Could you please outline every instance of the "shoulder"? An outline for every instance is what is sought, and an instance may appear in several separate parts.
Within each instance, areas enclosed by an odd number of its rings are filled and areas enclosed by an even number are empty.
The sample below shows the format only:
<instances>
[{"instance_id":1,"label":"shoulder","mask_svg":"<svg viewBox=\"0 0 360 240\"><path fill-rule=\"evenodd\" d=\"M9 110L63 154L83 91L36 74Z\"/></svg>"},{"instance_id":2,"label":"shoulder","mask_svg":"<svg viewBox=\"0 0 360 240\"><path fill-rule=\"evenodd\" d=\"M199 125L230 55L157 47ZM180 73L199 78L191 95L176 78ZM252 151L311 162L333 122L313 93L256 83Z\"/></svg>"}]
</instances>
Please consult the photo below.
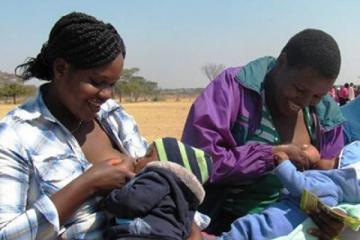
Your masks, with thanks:
<instances>
[{"instance_id":1,"label":"shoulder","mask_svg":"<svg viewBox=\"0 0 360 240\"><path fill-rule=\"evenodd\" d=\"M341 106L341 110L343 114L344 114L346 118L347 116L345 115L349 114L351 116L356 115L357 111L355 110L359 109L360 105L360 97L356 97L356 98L343 106Z\"/></svg>"},{"instance_id":2,"label":"shoulder","mask_svg":"<svg viewBox=\"0 0 360 240\"><path fill-rule=\"evenodd\" d=\"M137 124L133 116L126 112L125 109L114 100L113 99L109 99L102 105L98 115L99 118L108 122L112 125L117 125L122 126L123 130L126 129L131 129L136 128Z\"/></svg>"},{"instance_id":3,"label":"shoulder","mask_svg":"<svg viewBox=\"0 0 360 240\"><path fill-rule=\"evenodd\" d=\"M238 74L242 67L229 67L231 68L227 68L220 73L210 84L210 85L214 85L218 87L224 88L225 87L229 87L234 85L238 86L239 84L236 80L236 75Z\"/></svg>"},{"instance_id":4,"label":"shoulder","mask_svg":"<svg viewBox=\"0 0 360 240\"><path fill-rule=\"evenodd\" d=\"M222 99L228 99L239 98L240 93L243 86L236 80L237 73L238 74L242 67L231 67L227 68L222 72L213 80L209 83L207 87L203 90L198 99L198 101L202 100L206 100L213 99L216 103ZM215 100L219 98L220 100Z\"/></svg>"},{"instance_id":5,"label":"shoulder","mask_svg":"<svg viewBox=\"0 0 360 240\"><path fill-rule=\"evenodd\" d=\"M99 117L102 118L108 117L112 115L115 115L121 119L125 119L134 120L134 118L129 114L125 111L125 109L114 100L112 99L110 99L101 105L101 108L98 114Z\"/></svg>"}]
</instances>

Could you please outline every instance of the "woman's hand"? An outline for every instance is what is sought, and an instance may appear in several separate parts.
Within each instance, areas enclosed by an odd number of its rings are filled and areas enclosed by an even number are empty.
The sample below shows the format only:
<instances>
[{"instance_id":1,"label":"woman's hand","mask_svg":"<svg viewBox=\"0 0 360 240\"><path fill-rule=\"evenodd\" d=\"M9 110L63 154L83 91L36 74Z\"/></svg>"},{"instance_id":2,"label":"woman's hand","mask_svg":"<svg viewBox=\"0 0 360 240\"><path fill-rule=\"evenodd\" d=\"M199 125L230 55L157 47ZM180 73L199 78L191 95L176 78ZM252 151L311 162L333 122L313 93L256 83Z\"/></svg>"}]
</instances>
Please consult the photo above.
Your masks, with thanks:
<instances>
[{"instance_id":1,"label":"woman's hand","mask_svg":"<svg viewBox=\"0 0 360 240\"><path fill-rule=\"evenodd\" d=\"M320 209L318 209L318 211L307 212L308 215L314 222L318 227L318 229L316 228L309 229L309 234L314 235L312 236L318 237L319 240L330 240L339 235L345 228L345 224L341 221L328 213L327 212ZM339 214L343 214L344 216L344 213L339 210L338 209Z\"/></svg>"},{"instance_id":2,"label":"woman's hand","mask_svg":"<svg viewBox=\"0 0 360 240\"><path fill-rule=\"evenodd\" d=\"M289 160L289 157L285 152L279 151L273 153L274 158L274 162L276 166L280 164L284 161Z\"/></svg>"},{"instance_id":3,"label":"woman's hand","mask_svg":"<svg viewBox=\"0 0 360 240\"><path fill-rule=\"evenodd\" d=\"M107 159L109 160L102 161L98 163L93 165L89 170L84 173L90 183L90 188L93 194L113 189L114 188L122 187L126 183L128 179L133 177L135 175L133 171L134 170L134 166L131 159Z\"/></svg>"},{"instance_id":4,"label":"woman's hand","mask_svg":"<svg viewBox=\"0 0 360 240\"><path fill-rule=\"evenodd\" d=\"M310 162L309 157L306 153L305 151L308 146L309 145L304 145L300 146L296 144L290 143L292 144L286 144L275 146L272 149L273 155L275 156L280 152L284 152L288 156L290 161L296 166L298 170L305 170L310 168Z\"/></svg>"}]
</instances>

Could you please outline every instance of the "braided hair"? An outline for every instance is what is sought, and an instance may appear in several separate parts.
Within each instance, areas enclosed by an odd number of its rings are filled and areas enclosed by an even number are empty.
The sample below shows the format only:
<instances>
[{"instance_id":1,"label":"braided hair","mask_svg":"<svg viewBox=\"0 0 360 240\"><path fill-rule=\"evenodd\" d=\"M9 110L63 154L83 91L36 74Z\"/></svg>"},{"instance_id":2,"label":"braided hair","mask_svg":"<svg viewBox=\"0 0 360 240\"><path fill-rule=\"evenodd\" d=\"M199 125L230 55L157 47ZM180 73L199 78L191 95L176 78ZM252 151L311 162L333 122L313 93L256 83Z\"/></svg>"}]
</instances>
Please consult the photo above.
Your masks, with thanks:
<instances>
[{"instance_id":1,"label":"braided hair","mask_svg":"<svg viewBox=\"0 0 360 240\"><path fill-rule=\"evenodd\" d=\"M336 78L339 74L341 62L340 50L336 42L333 37L323 31L315 29L305 29L295 35L291 38L281 52L287 54L288 65L291 67L295 67L299 69L306 67L310 67L313 69L318 71L323 77L332 78Z\"/></svg>"},{"instance_id":2,"label":"braided hair","mask_svg":"<svg viewBox=\"0 0 360 240\"><path fill-rule=\"evenodd\" d=\"M53 72L52 68L54 61L58 58L62 58L68 62L73 67L77 69L87 69L102 66L112 62L121 53L124 59L126 54L125 46L121 37L116 30L111 24L102 22L93 17L83 13L73 12L62 17L56 22L51 31L47 42L43 44L40 52L36 58L30 58L23 64L16 66L15 73L19 68L21 71L20 77L24 80L34 77L39 79L51 81L53 77Z\"/></svg>"}]
</instances>

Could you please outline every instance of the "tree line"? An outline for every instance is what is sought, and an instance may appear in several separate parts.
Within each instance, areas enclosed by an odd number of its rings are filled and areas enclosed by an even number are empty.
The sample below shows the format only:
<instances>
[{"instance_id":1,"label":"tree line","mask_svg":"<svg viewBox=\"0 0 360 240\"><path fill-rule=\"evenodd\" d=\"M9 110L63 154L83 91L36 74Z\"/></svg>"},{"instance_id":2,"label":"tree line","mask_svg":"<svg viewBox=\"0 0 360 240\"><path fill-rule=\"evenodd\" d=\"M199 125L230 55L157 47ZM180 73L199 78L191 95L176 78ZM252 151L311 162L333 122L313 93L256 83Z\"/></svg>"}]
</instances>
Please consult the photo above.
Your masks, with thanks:
<instances>
[{"instance_id":1,"label":"tree line","mask_svg":"<svg viewBox=\"0 0 360 240\"><path fill-rule=\"evenodd\" d=\"M202 89L166 89L162 90L158 88L158 83L153 81L149 81L139 74L140 69L135 67L135 68L124 69L119 81L115 84L114 91L115 95L121 103L126 98L127 101L136 102L140 100L147 101L158 101L165 95L176 96L177 101L183 96L197 95ZM36 86L26 85L14 74L5 73L0 71L0 98L4 100L5 103L11 102L15 105L18 101L18 98L23 97L27 97L33 95L36 90ZM210 81L214 78L224 69L224 65L218 64L210 63L203 66L201 69L206 76Z\"/></svg>"},{"instance_id":2,"label":"tree line","mask_svg":"<svg viewBox=\"0 0 360 240\"><path fill-rule=\"evenodd\" d=\"M117 82L115 86L115 94L118 96L119 102L122 102L124 97L126 97L132 102L136 102L142 97L145 101L151 98L150 100L156 100L158 96L159 92L158 86L157 82L149 81L143 77L138 75L138 72L141 70L138 68L132 68L128 69L124 69L120 78Z\"/></svg>"},{"instance_id":3,"label":"tree line","mask_svg":"<svg viewBox=\"0 0 360 240\"><path fill-rule=\"evenodd\" d=\"M115 95L117 95L120 102L126 97L129 101L133 102L137 102L141 98L144 100L156 100L159 92L158 86L157 82L148 81L143 77L138 75L140 68L131 68L129 69L124 69L120 81L117 81L114 89ZM24 82L19 79L16 75L0 71L0 98L6 103L10 102L14 104L18 103L18 99L26 97L33 95L36 90L35 86L28 85L24 85Z\"/></svg>"}]
</instances>

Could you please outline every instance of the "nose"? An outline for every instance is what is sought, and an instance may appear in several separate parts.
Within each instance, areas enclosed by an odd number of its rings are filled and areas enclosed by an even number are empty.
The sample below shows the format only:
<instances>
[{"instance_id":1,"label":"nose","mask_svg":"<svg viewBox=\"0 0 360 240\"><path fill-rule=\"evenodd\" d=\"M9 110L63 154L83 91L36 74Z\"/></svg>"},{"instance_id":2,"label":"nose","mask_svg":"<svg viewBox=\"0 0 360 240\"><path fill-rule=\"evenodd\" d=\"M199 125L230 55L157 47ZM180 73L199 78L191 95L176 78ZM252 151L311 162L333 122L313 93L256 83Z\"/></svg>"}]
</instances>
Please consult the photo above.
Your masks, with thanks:
<instances>
[{"instance_id":1,"label":"nose","mask_svg":"<svg viewBox=\"0 0 360 240\"><path fill-rule=\"evenodd\" d=\"M105 99L107 99L105 100L109 99L113 97L113 87L111 86L108 86L104 87L100 90L98 94L100 98Z\"/></svg>"}]
</instances>

